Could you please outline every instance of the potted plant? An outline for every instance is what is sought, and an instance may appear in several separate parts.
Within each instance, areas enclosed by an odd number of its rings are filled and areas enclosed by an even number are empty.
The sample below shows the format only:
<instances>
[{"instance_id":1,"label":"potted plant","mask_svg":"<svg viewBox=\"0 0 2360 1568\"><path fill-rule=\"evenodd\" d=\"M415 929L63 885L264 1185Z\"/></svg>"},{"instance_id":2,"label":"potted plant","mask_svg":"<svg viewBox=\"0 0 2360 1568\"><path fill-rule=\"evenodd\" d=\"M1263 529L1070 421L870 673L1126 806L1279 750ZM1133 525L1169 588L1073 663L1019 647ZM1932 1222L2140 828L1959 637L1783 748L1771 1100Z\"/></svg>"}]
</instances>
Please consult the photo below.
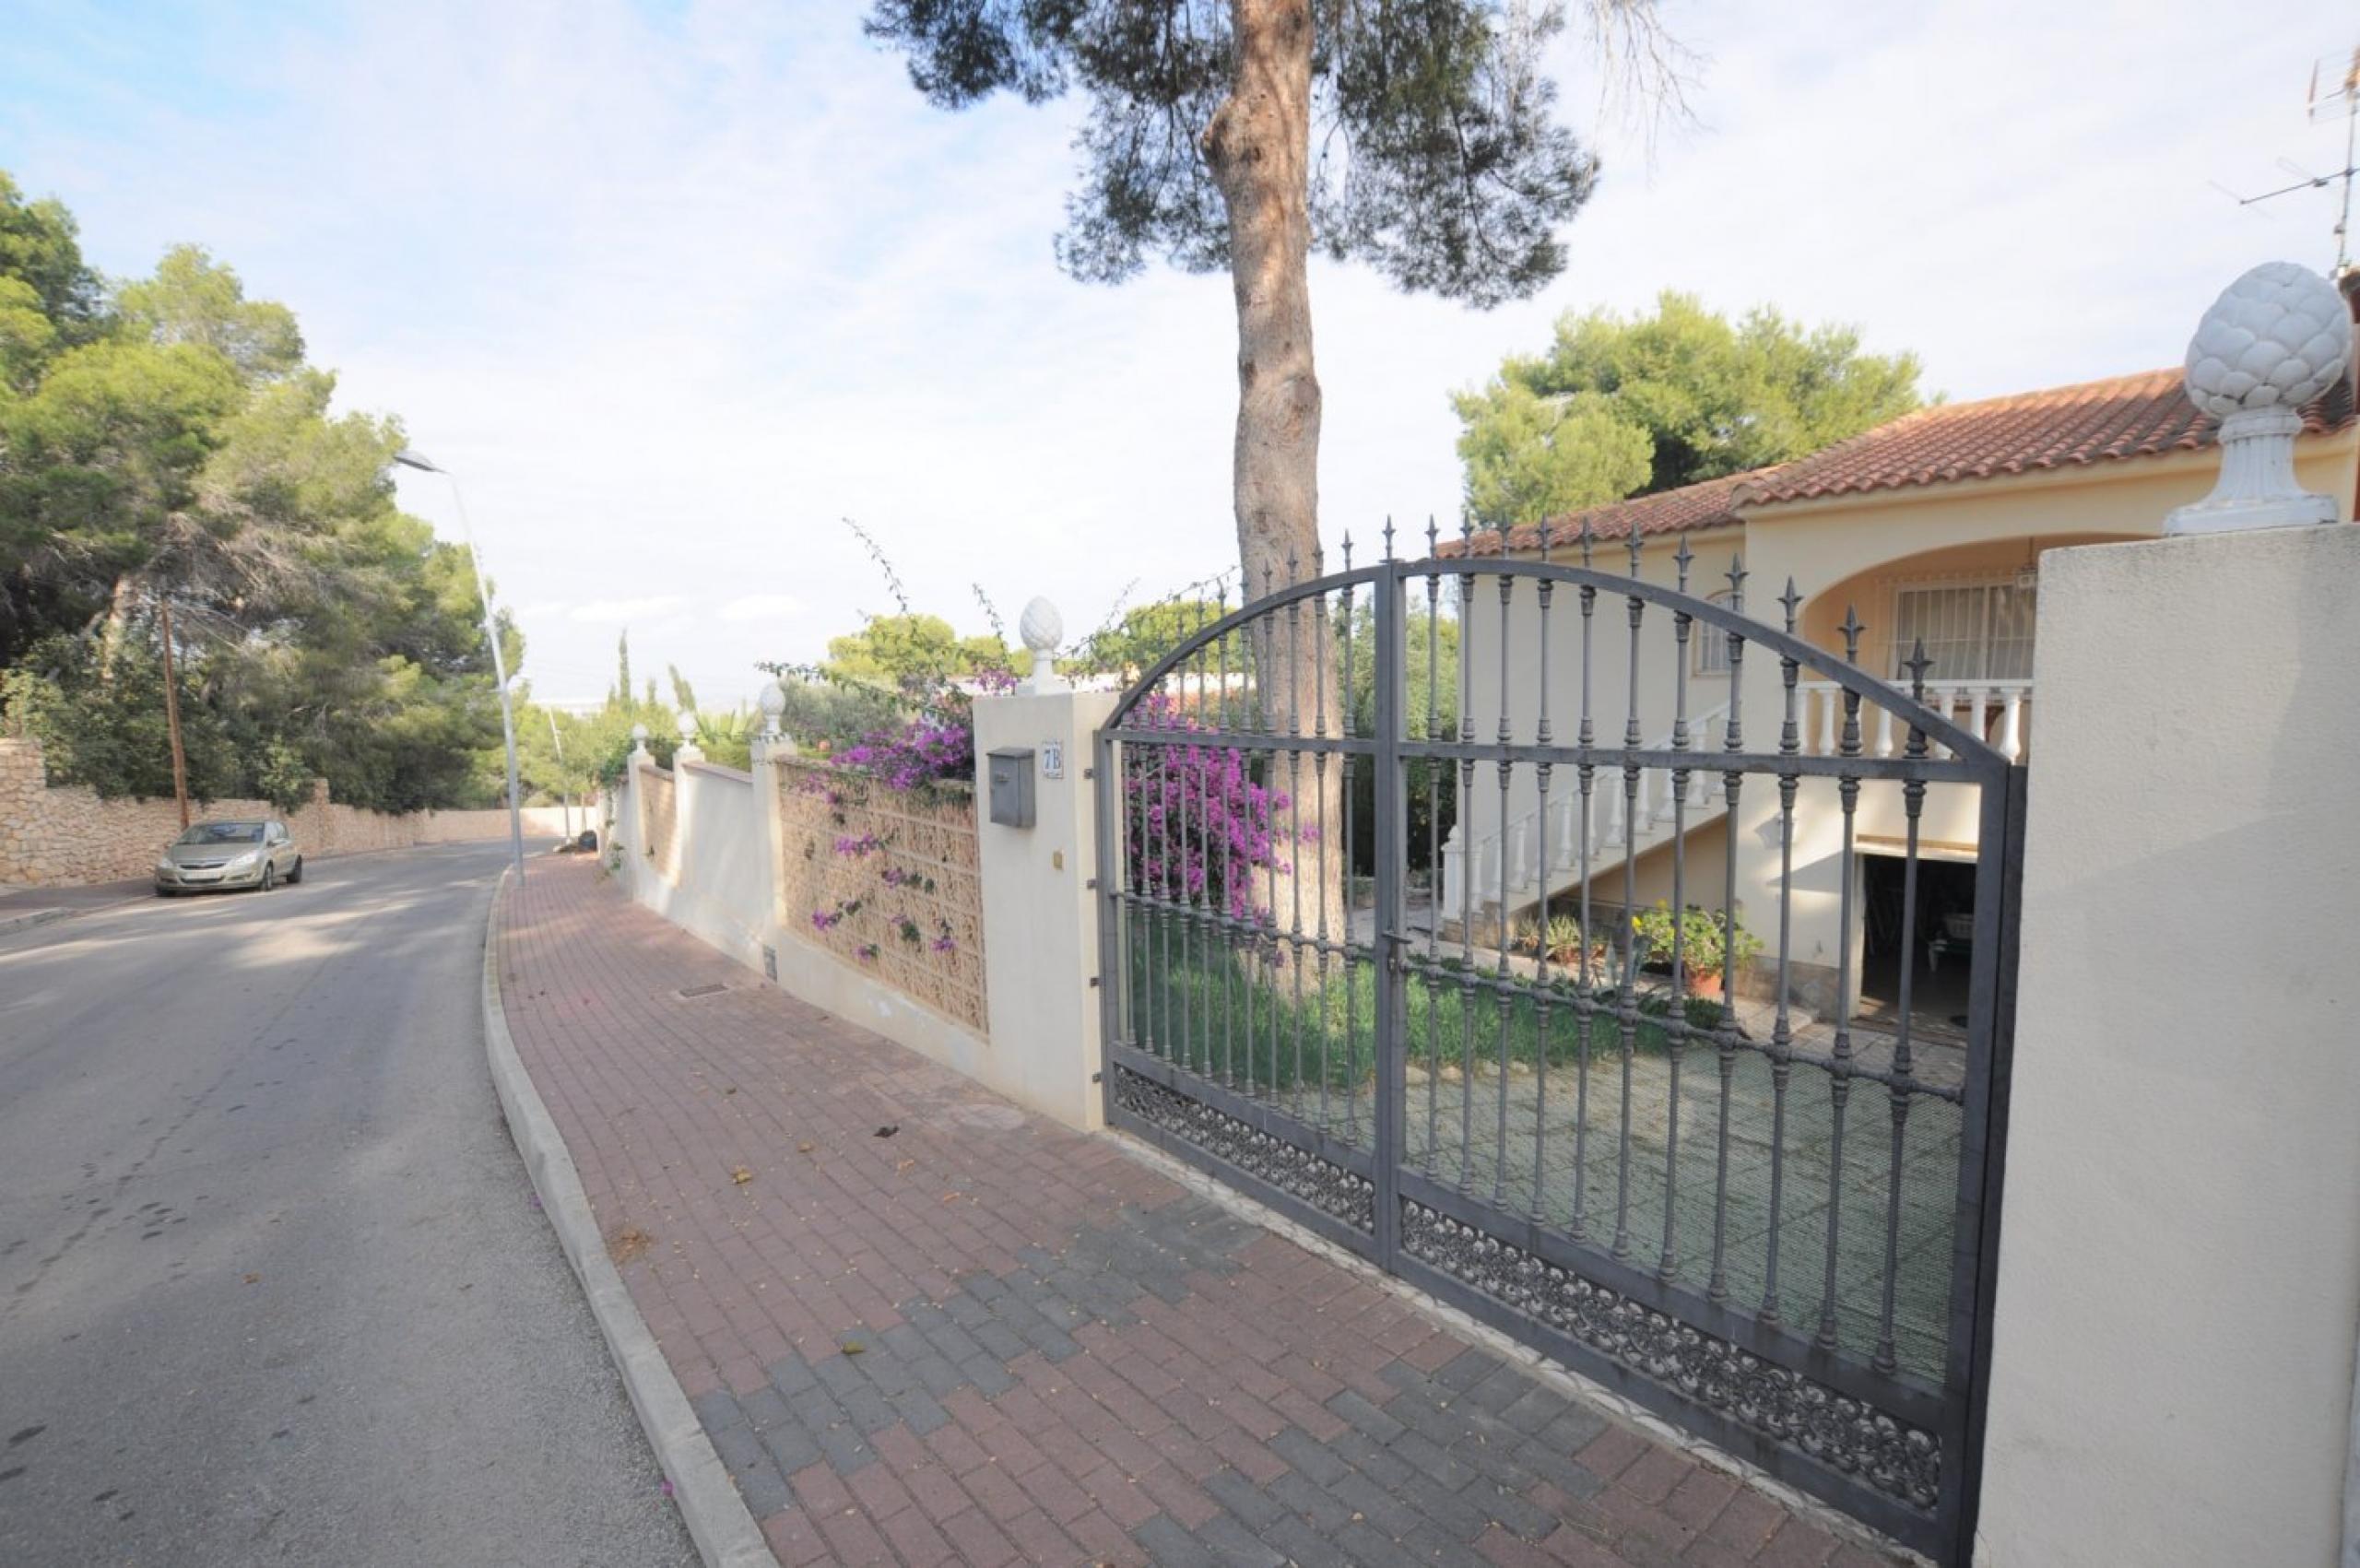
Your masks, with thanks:
<instances>
[{"instance_id":1,"label":"potted plant","mask_svg":"<svg viewBox=\"0 0 2360 1568\"><path fill-rule=\"evenodd\" d=\"M1761 949L1761 942L1739 921L1726 933L1721 917L1691 904L1680 913L1677 930L1682 981L1689 995L1714 999L1723 995L1726 978L1732 967L1741 971ZM1632 916L1636 940L1645 947L1654 963L1670 966L1674 945L1674 918L1666 902L1658 901L1653 907Z\"/></svg>"},{"instance_id":2,"label":"potted plant","mask_svg":"<svg viewBox=\"0 0 2360 1568\"><path fill-rule=\"evenodd\" d=\"M1580 925L1572 915L1552 915L1546 925L1543 946L1550 961L1563 968L1577 967L1581 961L1583 941Z\"/></svg>"}]
</instances>

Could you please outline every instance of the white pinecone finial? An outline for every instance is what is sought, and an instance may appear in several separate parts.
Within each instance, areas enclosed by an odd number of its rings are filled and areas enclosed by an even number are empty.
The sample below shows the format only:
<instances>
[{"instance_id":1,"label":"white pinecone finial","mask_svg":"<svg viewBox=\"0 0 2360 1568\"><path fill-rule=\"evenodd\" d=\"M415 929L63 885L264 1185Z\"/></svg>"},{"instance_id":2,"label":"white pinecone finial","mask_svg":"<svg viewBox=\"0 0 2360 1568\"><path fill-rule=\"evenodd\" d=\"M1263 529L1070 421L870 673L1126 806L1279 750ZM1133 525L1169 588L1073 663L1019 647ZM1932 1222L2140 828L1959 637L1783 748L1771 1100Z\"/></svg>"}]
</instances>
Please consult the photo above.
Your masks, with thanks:
<instances>
[{"instance_id":1,"label":"white pinecone finial","mask_svg":"<svg viewBox=\"0 0 2360 1568\"><path fill-rule=\"evenodd\" d=\"M2176 509L2165 522L2167 535L2335 522L2335 498L2302 491L2293 470L2293 444L2301 429L2301 407L2336 384L2350 368L2354 330L2347 304L2333 284L2300 265L2275 261L2252 268L2231 284L2206 312L2189 345L2185 383L2187 395L2201 410L2220 419L2221 472L2213 492L2203 501Z\"/></svg>"}]
</instances>

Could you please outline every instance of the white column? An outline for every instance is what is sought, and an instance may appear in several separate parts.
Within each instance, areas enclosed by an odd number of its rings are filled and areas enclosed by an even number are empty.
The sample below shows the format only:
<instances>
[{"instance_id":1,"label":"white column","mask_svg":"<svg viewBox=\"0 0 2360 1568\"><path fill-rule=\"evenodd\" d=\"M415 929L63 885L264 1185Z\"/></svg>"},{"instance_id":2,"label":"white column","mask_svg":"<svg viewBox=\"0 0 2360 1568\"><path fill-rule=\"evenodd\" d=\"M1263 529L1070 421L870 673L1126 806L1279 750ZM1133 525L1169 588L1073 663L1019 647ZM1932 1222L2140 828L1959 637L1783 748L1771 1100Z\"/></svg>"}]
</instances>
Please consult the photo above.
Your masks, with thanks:
<instances>
[{"instance_id":1,"label":"white column","mask_svg":"<svg viewBox=\"0 0 2360 1568\"><path fill-rule=\"evenodd\" d=\"M647 744L648 731L644 725L634 725L631 732L634 743L624 771L626 796L618 821L628 826L622 836L624 851L621 877L628 891L637 898L647 870L648 829L642 771L655 765Z\"/></svg>"},{"instance_id":2,"label":"white column","mask_svg":"<svg viewBox=\"0 0 2360 1568\"><path fill-rule=\"evenodd\" d=\"M786 925L784 899L782 860L784 827L781 818L782 763L794 754L792 746L781 737L759 737L752 746L752 786L761 829L757 842L763 859L762 878L767 943L776 941L777 928Z\"/></svg>"}]
</instances>

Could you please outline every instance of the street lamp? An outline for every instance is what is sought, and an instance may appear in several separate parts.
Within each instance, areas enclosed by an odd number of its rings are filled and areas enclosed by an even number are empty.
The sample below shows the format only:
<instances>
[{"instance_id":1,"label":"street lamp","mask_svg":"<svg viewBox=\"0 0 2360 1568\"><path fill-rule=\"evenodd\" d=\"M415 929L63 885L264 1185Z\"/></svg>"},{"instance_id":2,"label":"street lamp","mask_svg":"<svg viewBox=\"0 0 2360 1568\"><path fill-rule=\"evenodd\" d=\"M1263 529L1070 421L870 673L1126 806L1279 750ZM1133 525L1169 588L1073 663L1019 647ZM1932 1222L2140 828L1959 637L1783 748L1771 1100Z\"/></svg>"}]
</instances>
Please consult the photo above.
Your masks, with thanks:
<instances>
[{"instance_id":1,"label":"street lamp","mask_svg":"<svg viewBox=\"0 0 2360 1568\"><path fill-rule=\"evenodd\" d=\"M480 560L456 477L414 451L405 448L394 454L394 462L417 470L440 475L450 484L465 543L467 547L478 593L484 631L491 650L502 716L513 863L520 884L525 876L518 764L513 708L503 652Z\"/></svg>"}]
</instances>

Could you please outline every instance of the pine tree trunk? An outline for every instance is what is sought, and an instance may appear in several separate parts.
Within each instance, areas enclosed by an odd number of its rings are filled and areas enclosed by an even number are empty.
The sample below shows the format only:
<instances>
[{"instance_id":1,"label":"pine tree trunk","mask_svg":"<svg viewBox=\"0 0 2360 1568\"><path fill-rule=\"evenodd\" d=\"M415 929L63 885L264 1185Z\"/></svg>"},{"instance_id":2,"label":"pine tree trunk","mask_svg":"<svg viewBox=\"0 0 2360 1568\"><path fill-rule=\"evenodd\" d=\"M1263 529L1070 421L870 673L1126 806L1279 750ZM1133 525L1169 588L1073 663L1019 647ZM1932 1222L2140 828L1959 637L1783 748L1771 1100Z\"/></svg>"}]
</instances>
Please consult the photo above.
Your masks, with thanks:
<instances>
[{"instance_id":1,"label":"pine tree trunk","mask_svg":"<svg viewBox=\"0 0 2360 1568\"><path fill-rule=\"evenodd\" d=\"M1233 455L1233 503L1246 599L1318 572L1317 464L1322 397L1315 368L1307 272L1309 232L1307 200L1313 28L1309 0L1232 0L1236 55L1233 90L1203 134L1202 149L1226 207L1238 328L1240 399ZM1348 850L1341 830L1340 769L1332 759L1321 776L1308 756L1294 763L1281 754L1268 783L1291 796L1280 825L1292 868L1273 890L1279 927L1341 942L1347 935L1342 891ZM1264 721L1280 733L1339 735L1341 707L1339 673L1330 663L1331 626L1323 607L1306 605L1292 630L1283 611L1264 621L1257 648Z\"/></svg>"}]
</instances>

